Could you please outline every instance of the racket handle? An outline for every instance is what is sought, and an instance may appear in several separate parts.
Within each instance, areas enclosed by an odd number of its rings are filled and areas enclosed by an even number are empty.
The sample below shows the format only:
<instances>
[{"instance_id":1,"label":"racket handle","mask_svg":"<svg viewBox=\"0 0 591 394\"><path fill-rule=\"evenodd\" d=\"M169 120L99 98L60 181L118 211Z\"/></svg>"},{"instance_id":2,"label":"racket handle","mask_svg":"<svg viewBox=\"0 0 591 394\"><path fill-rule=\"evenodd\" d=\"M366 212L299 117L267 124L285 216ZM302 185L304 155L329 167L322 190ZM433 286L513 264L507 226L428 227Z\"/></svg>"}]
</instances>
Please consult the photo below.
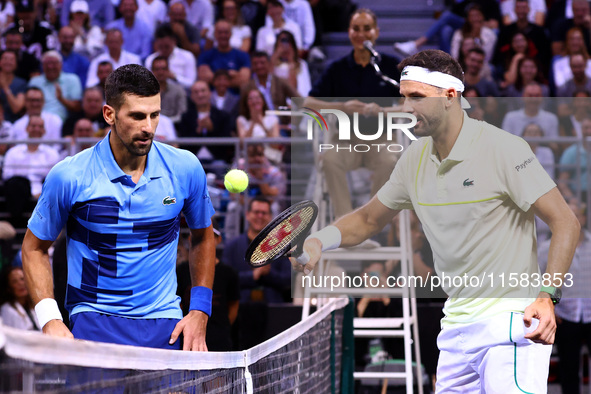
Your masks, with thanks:
<instances>
[{"instance_id":1,"label":"racket handle","mask_svg":"<svg viewBox=\"0 0 591 394\"><path fill-rule=\"evenodd\" d=\"M298 256L295 257L296 262L302 265L306 265L310 260L310 257L308 253L304 251L303 252L303 253Z\"/></svg>"}]
</instances>

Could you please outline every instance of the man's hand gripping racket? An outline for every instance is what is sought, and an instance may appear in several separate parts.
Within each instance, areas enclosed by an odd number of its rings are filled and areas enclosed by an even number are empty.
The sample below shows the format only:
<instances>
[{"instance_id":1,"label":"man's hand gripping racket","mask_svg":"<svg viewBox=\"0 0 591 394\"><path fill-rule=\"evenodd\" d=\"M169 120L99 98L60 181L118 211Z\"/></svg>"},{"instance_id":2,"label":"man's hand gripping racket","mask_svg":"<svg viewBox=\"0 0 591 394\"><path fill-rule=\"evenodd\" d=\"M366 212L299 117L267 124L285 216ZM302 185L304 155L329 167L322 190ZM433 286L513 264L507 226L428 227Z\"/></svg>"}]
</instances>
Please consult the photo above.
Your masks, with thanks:
<instances>
[{"instance_id":1,"label":"man's hand gripping racket","mask_svg":"<svg viewBox=\"0 0 591 394\"><path fill-rule=\"evenodd\" d=\"M320 257L320 242L316 239L310 239L313 246L316 240L319 245L317 255L313 251L314 257L311 262L309 253L304 251L303 245L307 235L316 219L318 212L318 207L314 202L307 200L291 206L276 217L256 236L247 249L245 259L251 266L258 267L266 265L284 256L291 257L292 265L298 270L308 273Z\"/></svg>"}]
</instances>

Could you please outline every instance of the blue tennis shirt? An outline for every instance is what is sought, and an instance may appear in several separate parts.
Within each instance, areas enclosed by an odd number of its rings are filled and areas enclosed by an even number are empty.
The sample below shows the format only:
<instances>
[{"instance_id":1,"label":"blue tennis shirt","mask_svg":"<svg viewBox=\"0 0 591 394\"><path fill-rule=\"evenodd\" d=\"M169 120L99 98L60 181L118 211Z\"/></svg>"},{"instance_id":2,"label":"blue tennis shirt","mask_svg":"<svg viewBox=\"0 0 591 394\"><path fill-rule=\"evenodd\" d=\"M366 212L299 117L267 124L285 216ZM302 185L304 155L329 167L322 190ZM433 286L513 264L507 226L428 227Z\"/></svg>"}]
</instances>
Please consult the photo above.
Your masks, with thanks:
<instances>
[{"instance_id":1,"label":"blue tennis shirt","mask_svg":"<svg viewBox=\"0 0 591 394\"><path fill-rule=\"evenodd\" d=\"M55 240L65 224L67 229L68 280L66 307L71 314L88 311L97 312L132 318L168 318L181 319L180 298L176 296L177 281L175 272L181 210L190 228L196 229L209 227L214 212L207 189L204 170L194 154L154 141L147 158L146 168L137 185L121 169L115 160L109 144L109 134L96 145L58 163L49 173L44 183L41 195L27 227L41 240Z\"/></svg>"}]
</instances>

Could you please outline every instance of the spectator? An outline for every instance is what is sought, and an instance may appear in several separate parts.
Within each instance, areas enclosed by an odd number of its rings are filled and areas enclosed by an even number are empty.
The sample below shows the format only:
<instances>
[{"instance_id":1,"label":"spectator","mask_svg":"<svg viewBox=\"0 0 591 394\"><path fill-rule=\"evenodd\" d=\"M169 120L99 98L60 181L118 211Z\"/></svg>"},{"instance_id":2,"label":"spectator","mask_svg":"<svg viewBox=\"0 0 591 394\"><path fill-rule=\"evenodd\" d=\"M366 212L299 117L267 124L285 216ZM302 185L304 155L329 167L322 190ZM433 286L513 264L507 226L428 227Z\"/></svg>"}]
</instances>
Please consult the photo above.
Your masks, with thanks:
<instances>
[{"instance_id":1,"label":"spectator","mask_svg":"<svg viewBox=\"0 0 591 394\"><path fill-rule=\"evenodd\" d=\"M204 138L221 137L231 137L233 128L228 114L211 105L211 92L207 84L202 81L198 81L193 84L190 97L187 101L187 111L183 114L178 131L180 137ZM234 157L234 145L229 145L197 146L193 145L184 147L196 153L201 162L212 163L218 160L223 160L224 163L216 162L224 167L233 161Z\"/></svg>"},{"instance_id":2,"label":"spectator","mask_svg":"<svg viewBox=\"0 0 591 394\"><path fill-rule=\"evenodd\" d=\"M506 0L501 2L500 6L504 25L509 26L522 18L529 23L534 24L540 27L544 27L545 18L547 10L545 0Z\"/></svg>"},{"instance_id":3,"label":"spectator","mask_svg":"<svg viewBox=\"0 0 591 394\"><path fill-rule=\"evenodd\" d=\"M326 70L310 92L304 106L312 108L335 108L350 114L355 113L377 113L381 107L373 101L352 99L345 101L326 101L318 99L327 97L340 98L345 97L374 98L386 98L391 99L400 95L398 89L379 78L370 63L370 55L362 43L367 40L375 43L379 35L376 15L369 9L357 9L350 18L348 34L353 49L349 54L333 62ZM381 151L379 155L329 151L322 158L323 169L335 215L339 217L353 210L347 177L347 172L365 166L373 171L371 191L373 196L389 178L396 163L399 154ZM397 68L398 59L381 53L381 61L377 62L384 74L395 80L399 80L400 74ZM377 118L374 116L362 119L360 129L377 130ZM354 137L350 144L363 143L359 138ZM384 138L381 142L387 142Z\"/></svg>"},{"instance_id":4,"label":"spectator","mask_svg":"<svg viewBox=\"0 0 591 394\"><path fill-rule=\"evenodd\" d=\"M565 82L562 86L558 87L557 93L557 97L573 97L576 90L582 90L591 91L591 80L587 73L587 69L591 75L591 62L582 54L575 54L568 57L569 63L569 67L571 71L572 77Z\"/></svg>"},{"instance_id":5,"label":"spectator","mask_svg":"<svg viewBox=\"0 0 591 394\"><path fill-rule=\"evenodd\" d=\"M123 37L121 31L117 29L111 29L107 31L105 42L107 49L108 50L91 61L87 78L86 87L96 86L99 82L97 74L98 64L104 61L108 61L113 65L113 70L118 68L123 65L130 64L141 64L141 60L139 56L123 49Z\"/></svg>"},{"instance_id":6,"label":"spectator","mask_svg":"<svg viewBox=\"0 0 591 394\"><path fill-rule=\"evenodd\" d=\"M234 120L238 116L239 96L232 94L229 89L230 85L230 76L227 70L219 69L214 74L213 84L214 90L211 95L211 102L213 106L230 114ZM232 121L232 125L236 122Z\"/></svg>"},{"instance_id":7,"label":"spectator","mask_svg":"<svg viewBox=\"0 0 591 394\"><path fill-rule=\"evenodd\" d=\"M250 52L252 37L252 32L249 26L245 25L243 18L242 18L237 0L222 0L222 18L231 24L231 35L229 43L231 47L246 52ZM208 50L214 46L214 40L213 31L208 31L205 49Z\"/></svg>"},{"instance_id":8,"label":"spectator","mask_svg":"<svg viewBox=\"0 0 591 394\"><path fill-rule=\"evenodd\" d=\"M220 69L226 69L230 75L231 79L231 87L235 89L239 88L247 82L250 77L250 61L247 53L231 47L229 43L231 32L231 26L229 22L220 19L215 25L214 36L218 46L204 52L199 58L198 79L210 84L213 80L214 72Z\"/></svg>"},{"instance_id":9,"label":"spectator","mask_svg":"<svg viewBox=\"0 0 591 394\"><path fill-rule=\"evenodd\" d=\"M78 76L81 86L86 86L86 81L88 70L90 64L88 58L73 51L75 37L75 33L73 28L69 26L65 26L60 29L58 36L60 47L60 53L63 59L63 71L67 73L71 73Z\"/></svg>"},{"instance_id":10,"label":"spectator","mask_svg":"<svg viewBox=\"0 0 591 394\"><path fill-rule=\"evenodd\" d=\"M64 122L61 134L64 137L72 135L76 124L81 119L86 119L90 121L92 125L94 133L99 136L105 135L109 127L105 120L102 112L103 102L103 92L97 87L84 89L82 100L81 111L70 114L70 115Z\"/></svg>"},{"instance_id":11,"label":"spectator","mask_svg":"<svg viewBox=\"0 0 591 394\"><path fill-rule=\"evenodd\" d=\"M70 73L62 72L62 56L56 51L49 51L43 54L42 61L43 69L44 73L42 75L32 78L28 85L39 87L44 93L45 101L44 110L56 114L63 120L68 116L68 112L75 112L80 111L82 91L80 81L76 75Z\"/></svg>"},{"instance_id":12,"label":"spectator","mask_svg":"<svg viewBox=\"0 0 591 394\"><path fill-rule=\"evenodd\" d=\"M591 100L588 98L591 97L591 90L577 89L572 96L572 101L560 103L558 111L560 115L560 135L566 137L572 137L583 138L581 123L591 112ZM567 110L563 109L566 105Z\"/></svg>"},{"instance_id":13,"label":"spectator","mask_svg":"<svg viewBox=\"0 0 591 394\"><path fill-rule=\"evenodd\" d=\"M28 52L34 54L37 59L41 59L43 52L57 48L57 40L52 26L46 22L36 20L34 6L32 1L28 2L21 1L16 8L16 21L7 28L17 28L22 34L23 40L23 44Z\"/></svg>"},{"instance_id":14,"label":"spectator","mask_svg":"<svg viewBox=\"0 0 591 394\"><path fill-rule=\"evenodd\" d=\"M439 48L445 52L451 53L450 45L452 41L452 36L455 30L461 28L464 24L466 15L468 10L473 4L477 4L481 6L485 16L485 20L484 24L489 28L495 30L499 28L501 17L498 2L489 0L471 1L466 0L454 2L453 8L444 12L439 18L427 31L424 35L415 40L395 44L394 48L399 52L406 56L412 55L418 52L419 48L431 41L436 37L438 38Z\"/></svg>"},{"instance_id":15,"label":"spectator","mask_svg":"<svg viewBox=\"0 0 591 394\"><path fill-rule=\"evenodd\" d=\"M154 137L157 141L164 142L176 140L177 136L174 123L167 115L160 114L158 127L156 130ZM173 146L178 147L175 143Z\"/></svg>"},{"instance_id":16,"label":"spectator","mask_svg":"<svg viewBox=\"0 0 591 394\"><path fill-rule=\"evenodd\" d=\"M271 21L258 30L256 37L256 50L265 52L270 56L272 55L275 47L276 37L281 31L285 30L290 32L293 34L297 48L301 48L302 46L301 30L298 24L284 17L284 5L278 0L267 0L267 14Z\"/></svg>"},{"instance_id":17,"label":"spectator","mask_svg":"<svg viewBox=\"0 0 591 394\"><path fill-rule=\"evenodd\" d=\"M111 1L99 0L86 0L88 7L87 13L90 15L90 25L105 29L108 24L114 20L115 15L115 11ZM71 11L72 3L81 0L63 0L60 18L61 25L64 26L68 24Z\"/></svg>"},{"instance_id":18,"label":"spectator","mask_svg":"<svg viewBox=\"0 0 591 394\"><path fill-rule=\"evenodd\" d=\"M475 42L483 49L486 55L485 60L489 63L492 59L497 38L494 31L485 25L485 18L482 9L478 5L474 4L467 8L466 20L461 29L456 30L452 37L451 48L450 54L457 59L459 58L460 46L463 38L470 37L474 38Z\"/></svg>"},{"instance_id":19,"label":"spectator","mask_svg":"<svg viewBox=\"0 0 591 394\"><path fill-rule=\"evenodd\" d=\"M137 0L138 9L137 16L142 21L153 31L154 31L161 25L166 22L167 9L167 5L161 0Z\"/></svg>"},{"instance_id":20,"label":"spectator","mask_svg":"<svg viewBox=\"0 0 591 394\"><path fill-rule=\"evenodd\" d=\"M529 123L524 129L521 136L527 141L536 157L540 163L553 180L555 177L555 158L553 152L549 147L540 145L540 142L536 141L528 141L527 138L540 138L544 137L544 133L541 127L535 123Z\"/></svg>"},{"instance_id":21,"label":"spectator","mask_svg":"<svg viewBox=\"0 0 591 394\"><path fill-rule=\"evenodd\" d=\"M99 26L90 24L89 8L88 3L84 0L73 0L70 6L69 25L74 31L75 37L74 42L73 51L91 59L97 56L103 51L104 41L104 34Z\"/></svg>"},{"instance_id":22,"label":"spectator","mask_svg":"<svg viewBox=\"0 0 591 394\"><path fill-rule=\"evenodd\" d=\"M57 5L55 1L47 0L38 0L34 2L34 8L36 16L36 20L41 21L47 22L52 28L57 25L57 20L58 18L56 10Z\"/></svg>"},{"instance_id":23,"label":"spectator","mask_svg":"<svg viewBox=\"0 0 591 394\"><path fill-rule=\"evenodd\" d=\"M98 63L97 72L96 76L98 80L96 87L100 88L104 98L105 86L106 80L113 71L113 64L109 61L104 60Z\"/></svg>"},{"instance_id":24,"label":"spectator","mask_svg":"<svg viewBox=\"0 0 591 394\"><path fill-rule=\"evenodd\" d=\"M476 40L471 37L467 37L462 40L460 50L460 54L457 60L465 71L466 65L466 60L469 51L475 48L482 49L481 46L476 44ZM488 62L484 62L480 74L480 78L492 78L493 75L490 64Z\"/></svg>"},{"instance_id":25,"label":"spectator","mask_svg":"<svg viewBox=\"0 0 591 394\"><path fill-rule=\"evenodd\" d=\"M249 195L253 196L261 196L267 199L271 202L271 208L274 217L284 210L286 200L287 182L286 176L278 167L271 164L265 155L266 147L262 144L247 144L247 154L246 163L243 158L239 160L238 167L243 169L249 174Z\"/></svg>"},{"instance_id":26,"label":"spectator","mask_svg":"<svg viewBox=\"0 0 591 394\"><path fill-rule=\"evenodd\" d=\"M40 330L33 303L28 291L25 280L23 269L19 267L9 267L3 275L2 287L3 289L3 302L0 309L0 314L2 322L6 326L24 330Z\"/></svg>"},{"instance_id":27,"label":"spectator","mask_svg":"<svg viewBox=\"0 0 591 394\"><path fill-rule=\"evenodd\" d=\"M121 0L119 4L119 8L122 18L117 19L107 25L107 29L117 29L121 31L124 43L122 48L129 52L137 55L143 60L151 53L152 45L153 30L140 19L136 17L138 6L136 0Z\"/></svg>"},{"instance_id":28,"label":"spectator","mask_svg":"<svg viewBox=\"0 0 591 394\"><path fill-rule=\"evenodd\" d=\"M311 7L309 2L305 0L281 0L285 8L285 16L300 26L302 35L302 42L301 49L308 52L314 43L316 33L314 20Z\"/></svg>"},{"instance_id":29,"label":"spectator","mask_svg":"<svg viewBox=\"0 0 591 394\"><path fill-rule=\"evenodd\" d=\"M265 101L266 107L273 110L279 107L288 105L288 100L292 97L299 96L297 90L290 85L287 80L280 78L272 73L272 66L268 56L265 52L254 52L251 58L252 68L253 74L247 85L242 90L247 90L258 89L261 93Z\"/></svg>"},{"instance_id":30,"label":"spectator","mask_svg":"<svg viewBox=\"0 0 591 394\"><path fill-rule=\"evenodd\" d=\"M542 92L542 97L547 97L551 94L549 88L547 85L536 60L528 57L523 57L518 63L517 69L518 71L516 79L514 84L507 85L503 94L508 97L520 97L525 96L525 87L532 83L538 84Z\"/></svg>"},{"instance_id":31,"label":"spectator","mask_svg":"<svg viewBox=\"0 0 591 394\"><path fill-rule=\"evenodd\" d=\"M37 199L41 192L43 180L47 175L49 171L59 160L59 155L56 149L46 145L34 143L16 145L8 150L5 156L2 176L5 182L9 182L12 178L17 177L26 178L30 184L29 189L25 194L21 194L26 190L19 190L19 188L6 186L6 192L11 194L7 196L7 206L10 206L8 199L25 200L29 198L23 198L27 195ZM45 131L43 119L39 116L30 116L27 128L28 139L39 139L43 137Z\"/></svg>"},{"instance_id":32,"label":"spectator","mask_svg":"<svg viewBox=\"0 0 591 394\"><path fill-rule=\"evenodd\" d=\"M557 323L556 342L559 359L560 384L562 389L562 393L579 394L581 386L580 373L581 348L584 344L591 349L591 305L589 301L591 294L591 279L589 275L589 258L591 254L591 234L586 228L586 205L573 197L569 202L569 206L575 214L581 225L580 234L574 256L568 272L573 277L572 286L564 286L561 302L555 306L555 311ZM550 240L539 245L538 252L538 260L542 273L548 263L548 253L550 246Z\"/></svg>"},{"instance_id":33,"label":"spectator","mask_svg":"<svg viewBox=\"0 0 591 394\"><path fill-rule=\"evenodd\" d=\"M263 197L255 197L249 201L245 217L248 224L248 231L242 234L228 242L224 249L222 260L236 270L239 275L241 293L240 304L259 299L261 289L264 302L269 303L277 303L284 302L283 294L289 289L291 282L291 265L288 259L284 257L268 265L257 268L250 267L244 260L244 256L249 244L272 219L270 202Z\"/></svg>"},{"instance_id":34,"label":"spectator","mask_svg":"<svg viewBox=\"0 0 591 394\"><path fill-rule=\"evenodd\" d=\"M563 195L567 200L581 193L580 201L588 201L589 183L588 163L591 158L590 154L591 150L590 142L586 140L591 137L591 118L586 117L580 121L581 126L582 138L580 143L573 144L564 151L559 162L560 167L559 179L557 183L559 188Z\"/></svg>"},{"instance_id":35,"label":"spectator","mask_svg":"<svg viewBox=\"0 0 591 394\"><path fill-rule=\"evenodd\" d=\"M510 46L504 48L501 52L500 56L502 57L501 62L498 66L500 68L499 73L504 71L501 84L504 88L515 83L519 72L519 65L521 60L527 57L534 58L536 51L529 43L525 35L518 31L512 38Z\"/></svg>"},{"instance_id":36,"label":"spectator","mask_svg":"<svg viewBox=\"0 0 591 394\"><path fill-rule=\"evenodd\" d=\"M169 7L169 23L164 25L170 26L176 36L178 46L192 53L197 58L200 53L200 31L188 21L185 7L182 2L177 2L175 3L171 3Z\"/></svg>"},{"instance_id":37,"label":"spectator","mask_svg":"<svg viewBox=\"0 0 591 394\"><path fill-rule=\"evenodd\" d=\"M197 78L197 71L195 58L192 53L177 46L176 37L171 27L166 25L158 28L155 35L155 45L156 52L150 55L146 60L145 64L148 69L151 69L152 63L156 57L163 57L167 60L168 66L168 78L177 82L185 88L190 88Z\"/></svg>"},{"instance_id":38,"label":"spectator","mask_svg":"<svg viewBox=\"0 0 591 394\"><path fill-rule=\"evenodd\" d=\"M33 77L40 74L40 62L34 55L27 52L24 48L22 35L17 28L7 30L4 36L4 46L6 50L14 51L18 56L17 62L19 66L15 73L16 76L28 81Z\"/></svg>"},{"instance_id":39,"label":"spectator","mask_svg":"<svg viewBox=\"0 0 591 394\"><path fill-rule=\"evenodd\" d=\"M64 146L60 152L60 161L69 156L73 156L81 151L91 147L95 144L93 143L82 143L78 144L78 138L91 138L96 136L96 132L91 121L86 118L80 118L75 124L73 129L73 133L69 137L71 138L71 142L70 146Z\"/></svg>"},{"instance_id":40,"label":"spectator","mask_svg":"<svg viewBox=\"0 0 591 394\"><path fill-rule=\"evenodd\" d=\"M13 124L12 124L4 119L4 113L3 108L4 107L0 106L0 168L2 168L2 164L4 159L4 156L9 147L9 145L1 142L7 140L11 140L15 139L13 128Z\"/></svg>"},{"instance_id":41,"label":"spectator","mask_svg":"<svg viewBox=\"0 0 591 394\"><path fill-rule=\"evenodd\" d=\"M151 66L151 70L158 81L160 85L161 107L161 113L168 117L174 124L180 121L181 117L187 108L187 101L185 89L173 79L174 75L170 72L167 58L163 56L158 56L153 59Z\"/></svg>"},{"instance_id":42,"label":"spectator","mask_svg":"<svg viewBox=\"0 0 591 394\"><path fill-rule=\"evenodd\" d=\"M267 107L263 94L256 88L250 88L244 90L241 96L240 103L240 115L237 119L236 126L238 135L241 139L250 138L274 138L279 137L279 123L277 117L273 115L266 115Z\"/></svg>"},{"instance_id":43,"label":"spectator","mask_svg":"<svg viewBox=\"0 0 591 394\"><path fill-rule=\"evenodd\" d=\"M17 62L18 55L13 51L7 50L0 55L0 101L2 104L5 119L12 123L20 117L25 105L25 99L24 95L27 85L26 81L16 76L15 72L18 67Z\"/></svg>"},{"instance_id":44,"label":"spectator","mask_svg":"<svg viewBox=\"0 0 591 394\"><path fill-rule=\"evenodd\" d=\"M534 123L540 126L544 132L544 136L551 138L558 138L558 119L556 115L545 110L541 109L543 101L542 90L540 85L535 82L531 82L525 87L523 95L524 108L508 112L503 119L502 129L515 135L520 136L527 125Z\"/></svg>"},{"instance_id":45,"label":"spectator","mask_svg":"<svg viewBox=\"0 0 591 394\"><path fill-rule=\"evenodd\" d=\"M8 0L0 0L0 32L5 31L10 24L13 23L15 14L15 9L12 1Z\"/></svg>"},{"instance_id":46,"label":"spectator","mask_svg":"<svg viewBox=\"0 0 591 394\"><path fill-rule=\"evenodd\" d=\"M213 6L209 0L170 0L169 7L176 3L180 2L184 5L187 16L187 21L197 28L200 33L200 37L205 38L208 31L213 28L214 14Z\"/></svg>"},{"instance_id":47,"label":"spectator","mask_svg":"<svg viewBox=\"0 0 591 394\"><path fill-rule=\"evenodd\" d=\"M23 140L27 138L27 125L28 127L30 117L37 116L41 116L44 122L45 133L43 138L50 140L55 140L61 138L61 133L63 122L60 117L52 113L43 110L44 104L44 93L39 87L28 87L25 92L25 115L23 116L14 123L13 127L14 139ZM61 148L57 144L56 149Z\"/></svg>"},{"instance_id":48,"label":"spectator","mask_svg":"<svg viewBox=\"0 0 591 394\"><path fill-rule=\"evenodd\" d=\"M586 74L591 75L591 61L587 50L584 43L583 34L580 28L572 28L567 33L565 52L564 56L556 57L553 62L552 67L552 73L554 84L558 89L565 84L572 76L572 72L568 64L570 56L577 54L583 55L586 64L585 69Z\"/></svg>"},{"instance_id":49,"label":"spectator","mask_svg":"<svg viewBox=\"0 0 591 394\"><path fill-rule=\"evenodd\" d=\"M510 49L513 45L514 36L518 33L522 33L527 42L528 49L527 54L530 56L537 56L542 64L549 64L551 53L548 43L548 37L543 27L543 23L539 25L539 13L535 21L531 19L536 12L535 7L530 7L529 0L514 0L512 1L504 1L501 5L502 8L510 4L514 3L513 22L501 27L499 33L496 45L495 54L495 64L508 66L507 61L512 55L505 57L504 53L511 53ZM539 2L539 0L534 0L534 2ZM536 54L531 52L535 50Z\"/></svg>"},{"instance_id":50,"label":"spectator","mask_svg":"<svg viewBox=\"0 0 591 394\"><path fill-rule=\"evenodd\" d=\"M590 27L591 22L590 17L590 8L587 0L572 0L572 18L556 21L552 27L550 37L552 44L552 55L557 56L564 55L565 47L566 47L565 42L568 31L575 26L581 30L587 52L591 52L591 43L590 36L591 32Z\"/></svg>"},{"instance_id":51,"label":"spectator","mask_svg":"<svg viewBox=\"0 0 591 394\"><path fill-rule=\"evenodd\" d=\"M299 58L298 53L298 49L293 35L288 31L282 31L278 34L275 46L272 61L273 71L275 75L286 80L295 91L299 92L299 96L306 97L311 89L311 80L308 65L305 60Z\"/></svg>"},{"instance_id":52,"label":"spectator","mask_svg":"<svg viewBox=\"0 0 591 394\"><path fill-rule=\"evenodd\" d=\"M485 60L485 54L483 50L477 47L468 51L468 55L465 60L465 64L464 71L465 69L464 80L465 84L475 87L477 89L481 96L488 97L499 97L499 92L495 82L489 78L483 78L481 75Z\"/></svg>"}]
</instances>

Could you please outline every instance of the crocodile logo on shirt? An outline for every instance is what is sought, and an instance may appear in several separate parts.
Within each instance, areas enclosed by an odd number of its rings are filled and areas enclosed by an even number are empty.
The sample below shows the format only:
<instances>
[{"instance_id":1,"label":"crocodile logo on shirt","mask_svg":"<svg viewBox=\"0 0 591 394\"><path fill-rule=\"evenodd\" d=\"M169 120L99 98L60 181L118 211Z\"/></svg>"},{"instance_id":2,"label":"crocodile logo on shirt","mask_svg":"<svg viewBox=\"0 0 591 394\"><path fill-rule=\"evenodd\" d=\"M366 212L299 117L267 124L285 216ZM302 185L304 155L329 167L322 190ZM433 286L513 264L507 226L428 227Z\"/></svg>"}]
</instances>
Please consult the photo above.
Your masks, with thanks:
<instances>
[{"instance_id":1,"label":"crocodile logo on shirt","mask_svg":"<svg viewBox=\"0 0 591 394\"><path fill-rule=\"evenodd\" d=\"M169 195L162 200L162 204L164 205L168 205L175 204L176 202L176 198L170 197Z\"/></svg>"},{"instance_id":2,"label":"crocodile logo on shirt","mask_svg":"<svg viewBox=\"0 0 591 394\"><path fill-rule=\"evenodd\" d=\"M468 178L463 181L463 186L466 187L474 186L474 180L469 180L469 178Z\"/></svg>"}]
</instances>

